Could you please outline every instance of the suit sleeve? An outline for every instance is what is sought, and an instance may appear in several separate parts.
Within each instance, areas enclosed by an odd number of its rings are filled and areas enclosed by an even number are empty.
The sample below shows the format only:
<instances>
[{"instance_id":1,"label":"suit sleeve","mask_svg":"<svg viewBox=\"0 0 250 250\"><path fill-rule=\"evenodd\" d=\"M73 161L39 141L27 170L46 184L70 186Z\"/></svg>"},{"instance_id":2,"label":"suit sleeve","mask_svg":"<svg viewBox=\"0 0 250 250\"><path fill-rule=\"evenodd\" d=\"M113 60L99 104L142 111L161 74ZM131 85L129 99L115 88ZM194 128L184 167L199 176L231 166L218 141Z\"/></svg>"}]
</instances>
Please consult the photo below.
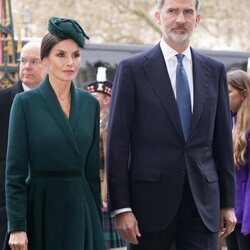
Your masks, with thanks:
<instances>
[{"instance_id":1,"label":"suit sleeve","mask_svg":"<svg viewBox=\"0 0 250 250\"><path fill-rule=\"evenodd\" d=\"M129 162L130 154L131 137L132 125L134 120L135 108L135 90L134 83L131 71L131 65L126 61L120 62L120 64L116 72L111 99L109 122L108 123L107 148L107 157L106 164L107 168L108 190L109 207L111 211L131 207L129 189L129 170L128 166Z\"/></svg>"},{"instance_id":2,"label":"suit sleeve","mask_svg":"<svg viewBox=\"0 0 250 250\"><path fill-rule=\"evenodd\" d=\"M220 76L218 94L218 99L215 124L213 147L214 157L216 164L218 172L219 177L220 193L220 204L221 208L235 208L235 176L233 156L232 139L231 126L230 117L229 98L227 84L226 74L224 66L222 67Z\"/></svg>"},{"instance_id":3,"label":"suit sleeve","mask_svg":"<svg viewBox=\"0 0 250 250\"><path fill-rule=\"evenodd\" d=\"M10 89L3 89L1 90L0 91L0 159L1 163L0 164L4 164L5 165L6 158L7 144L8 131L9 121L10 110L12 103L11 93Z\"/></svg>"},{"instance_id":4,"label":"suit sleeve","mask_svg":"<svg viewBox=\"0 0 250 250\"><path fill-rule=\"evenodd\" d=\"M21 98L18 94L14 100L10 115L10 119L9 132L7 153L6 174L6 201L8 220L8 232L17 231L26 231L26 211L27 192L26 181L28 174L28 145L27 138L28 136L27 131L25 114Z\"/></svg>"}]
</instances>

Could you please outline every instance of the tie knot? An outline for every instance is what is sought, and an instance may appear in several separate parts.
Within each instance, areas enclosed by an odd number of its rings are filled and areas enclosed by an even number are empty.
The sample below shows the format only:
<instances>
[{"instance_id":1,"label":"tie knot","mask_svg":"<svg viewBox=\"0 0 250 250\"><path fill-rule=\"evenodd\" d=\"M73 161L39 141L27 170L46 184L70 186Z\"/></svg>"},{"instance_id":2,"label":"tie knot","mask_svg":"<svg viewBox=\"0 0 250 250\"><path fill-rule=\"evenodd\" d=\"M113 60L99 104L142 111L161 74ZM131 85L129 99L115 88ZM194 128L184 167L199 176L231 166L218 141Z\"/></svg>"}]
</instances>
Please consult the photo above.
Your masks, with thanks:
<instances>
[{"instance_id":1,"label":"tie knot","mask_svg":"<svg viewBox=\"0 0 250 250\"><path fill-rule=\"evenodd\" d=\"M183 54L177 54L176 56L179 64L180 62L182 65L182 61L184 56Z\"/></svg>"}]
</instances>

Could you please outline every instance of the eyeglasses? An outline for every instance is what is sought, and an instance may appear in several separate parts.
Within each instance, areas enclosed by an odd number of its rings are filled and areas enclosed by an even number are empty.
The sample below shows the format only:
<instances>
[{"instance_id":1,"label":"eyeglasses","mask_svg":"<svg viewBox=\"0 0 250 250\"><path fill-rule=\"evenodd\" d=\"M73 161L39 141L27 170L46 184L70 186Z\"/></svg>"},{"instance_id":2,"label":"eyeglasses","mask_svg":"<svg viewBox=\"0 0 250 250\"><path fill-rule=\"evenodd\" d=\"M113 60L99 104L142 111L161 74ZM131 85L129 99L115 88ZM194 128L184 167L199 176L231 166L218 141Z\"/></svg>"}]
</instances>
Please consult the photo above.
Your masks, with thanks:
<instances>
[{"instance_id":1,"label":"eyeglasses","mask_svg":"<svg viewBox=\"0 0 250 250\"><path fill-rule=\"evenodd\" d=\"M19 64L23 66L27 65L28 62L30 66L36 66L40 64L41 64L41 60L37 59L33 59L29 60L23 58L19 58L21 59L18 59L18 62L21 63Z\"/></svg>"}]
</instances>

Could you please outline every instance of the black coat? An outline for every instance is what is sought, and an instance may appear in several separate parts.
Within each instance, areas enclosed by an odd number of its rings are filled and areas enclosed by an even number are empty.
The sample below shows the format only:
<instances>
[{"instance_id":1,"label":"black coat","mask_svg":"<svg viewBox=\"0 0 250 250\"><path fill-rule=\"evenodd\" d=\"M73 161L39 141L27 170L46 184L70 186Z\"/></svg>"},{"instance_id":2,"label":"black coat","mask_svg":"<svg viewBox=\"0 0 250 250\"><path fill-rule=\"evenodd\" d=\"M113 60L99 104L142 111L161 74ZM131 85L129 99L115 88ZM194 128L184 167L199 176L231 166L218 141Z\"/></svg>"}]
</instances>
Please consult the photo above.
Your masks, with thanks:
<instances>
[{"instance_id":1,"label":"black coat","mask_svg":"<svg viewBox=\"0 0 250 250\"><path fill-rule=\"evenodd\" d=\"M0 90L0 249L2 249L3 242L7 227L6 213L5 194L4 187L5 183L4 179L5 173L5 166L6 156L7 144L8 134L9 118L11 106L13 102L14 98L16 94L24 91L22 85L20 81L19 81L12 86L8 88Z\"/></svg>"}]
</instances>

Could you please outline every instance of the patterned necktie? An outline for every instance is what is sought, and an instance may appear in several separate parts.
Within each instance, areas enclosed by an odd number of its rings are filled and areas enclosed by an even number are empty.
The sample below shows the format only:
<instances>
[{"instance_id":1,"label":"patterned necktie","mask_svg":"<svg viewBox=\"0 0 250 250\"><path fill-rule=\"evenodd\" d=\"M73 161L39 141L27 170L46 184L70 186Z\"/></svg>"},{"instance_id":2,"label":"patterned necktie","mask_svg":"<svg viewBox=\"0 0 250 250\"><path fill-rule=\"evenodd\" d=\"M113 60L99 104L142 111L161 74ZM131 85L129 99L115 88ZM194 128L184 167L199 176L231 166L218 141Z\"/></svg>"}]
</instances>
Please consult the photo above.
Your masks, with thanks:
<instances>
[{"instance_id":1,"label":"patterned necktie","mask_svg":"<svg viewBox=\"0 0 250 250\"><path fill-rule=\"evenodd\" d=\"M182 54L177 54L176 56L178 61L176 71L176 96L179 113L183 131L183 132L186 142L189 135L191 128L192 113L191 110L191 101L189 87L188 81L185 69L184 68L182 62L184 55Z\"/></svg>"}]
</instances>

